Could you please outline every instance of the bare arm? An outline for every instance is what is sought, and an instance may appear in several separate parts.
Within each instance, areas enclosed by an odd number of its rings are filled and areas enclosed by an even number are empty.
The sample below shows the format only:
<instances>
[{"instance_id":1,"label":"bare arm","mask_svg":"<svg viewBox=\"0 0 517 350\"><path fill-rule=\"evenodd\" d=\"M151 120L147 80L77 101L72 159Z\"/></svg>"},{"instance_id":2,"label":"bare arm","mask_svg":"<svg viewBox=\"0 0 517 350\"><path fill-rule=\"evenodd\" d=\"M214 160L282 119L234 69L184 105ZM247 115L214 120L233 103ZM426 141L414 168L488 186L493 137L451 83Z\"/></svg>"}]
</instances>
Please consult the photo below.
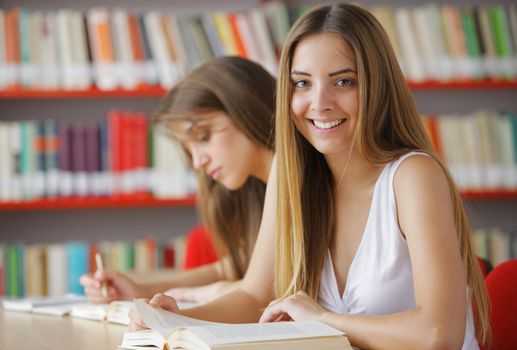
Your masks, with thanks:
<instances>
[{"instance_id":1,"label":"bare arm","mask_svg":"<svg viewBox=\"0 0 517 350\"><path fill-rule=\"evenodd\" d=\"M80 280L85 289L85 293L88 297L90 302L95 303L106 303L115 300L130 300L135 297L142 298L150 298L155 294L172 288L201 286L219 281L225 278L235 276L229 257L223 257L220 261L193 269L187 271L177 272L173 271L165 273L161 273L157 276L152 273L148 276L142 273L132 273L127 275L112 271L106 271L83 275ZM103 297L101 291L101 285L104 281L108 283L108 297Z\"/></svg>"},{"instance_id":2,"label":"bare arm","mask_svg":"<svg viewBox=\"0 0 517 350\"><path fill-rule=\"evenodd\" d=\"M201 286L174 288L167 290L164 294L174 298L177 302L184 302L205 303L211 301L240 288L242 280L234 281L223 280Z\"/></svg>"},{"instance_id":3,"label":"bare arm","mask_svg":"<svg viewBox=\"0 0 517 350\"><path fill-rule=\"evenodd\" d=\"M275 228L276 206L276 159L272 165L267 187L261 225L255 246L247 272L238 289L204 305L180 312L190 317L220 322L236 323L245 322L256 322L259 318L262 310L272 298L273 294L272 288L273 284Z\"/></svg>"},{"instance_id":4,"label":"bare arm","mask_svg":"<svg viewBox=\"0 0 517 350\"><path fill-rule=\"evenodd\" d=\"M395 177L394 184L398 210L399 225L406 238L410 254L416 305L416 309L384 316L346 315L328 312L320 307L303 293L299 293L268 308L263 316L263 320L270 321L287 314L295 320L318 319L334 327L345 331L354 346L371 349L460 349L465 334L466 314L466 280L461 259L459 246L454 224L452 203L446 178L440 167L433 159L423 156L416 156L407 159L400 167Z\"/></svg>"}]
</instances>

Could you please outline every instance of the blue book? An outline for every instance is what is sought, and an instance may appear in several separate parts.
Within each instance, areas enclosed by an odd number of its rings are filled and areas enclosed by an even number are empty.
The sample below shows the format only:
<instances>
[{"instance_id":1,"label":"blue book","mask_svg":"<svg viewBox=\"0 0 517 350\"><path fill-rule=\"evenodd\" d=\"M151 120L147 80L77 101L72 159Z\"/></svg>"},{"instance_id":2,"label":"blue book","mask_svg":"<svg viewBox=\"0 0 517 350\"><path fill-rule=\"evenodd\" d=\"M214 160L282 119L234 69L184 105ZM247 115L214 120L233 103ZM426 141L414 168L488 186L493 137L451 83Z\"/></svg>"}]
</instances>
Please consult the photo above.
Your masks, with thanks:
<instances>
[{"instance_id":1,"label":"blue book","mask_svg":"<svg viewBox=\"0 0 517 350\"><path fill-rule=\"evenodd\" d=\"M72 242L67 244L68 265L69 269L69 277L68 281L69 285L68 292L76 294L84 294L83 287L80 285L79 280L80 276L88 272L89 260L89 245L85 242Z\"/></svg>"}]
</instances>

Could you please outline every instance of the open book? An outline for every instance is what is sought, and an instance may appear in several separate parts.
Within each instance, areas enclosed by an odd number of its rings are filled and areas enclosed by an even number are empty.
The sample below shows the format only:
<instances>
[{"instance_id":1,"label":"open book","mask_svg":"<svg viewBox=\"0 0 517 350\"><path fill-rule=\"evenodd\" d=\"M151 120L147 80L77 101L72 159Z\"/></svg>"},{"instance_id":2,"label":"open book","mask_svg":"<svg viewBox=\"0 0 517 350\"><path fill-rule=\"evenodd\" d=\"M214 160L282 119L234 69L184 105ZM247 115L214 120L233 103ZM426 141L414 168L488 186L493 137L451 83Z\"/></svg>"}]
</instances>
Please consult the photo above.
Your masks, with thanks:
<instances>
[{"instance_id":1,"label":"open book","mask_svg":"<svg viewBox=\"0 0 517 350\"><path fill-rule=\"evenodd\" d=\"M120 301L113 301L108 304L94 304L86 303L76 304L71 307L70 316L80 318L99 321L103 321L105 320L111 323L115 323L124 325L128 325L130 320L128 315L130 310L135 308L135 305L133 301ZM178 303L178 305L182 310L197 305L193 303Z\"/></svg>"},{"instance_id":2,"label":"open book","mask_svg":"<svg viewBox=\"0 0 517 350\"><path fill-rule=\"evenodd\" d=\"M129 349L133 350L158 348L163 349L209 350L244 349L264 349L268 350L279 349L295 349L299 350L312 349L341 350L352 349L348 340L343 333L323 323L314 321L241 324L228 324L203 321L168 312L158 308L154 308L142 301L136 300L135 305L143 320L152 329L135 332L125 332L120 349Z\"/></svg>"},{"instance_id":3,"label":"open book","mask_svg":"<svg viewBox=\"0 0 517 350\"><path fill-rule=\"evenodd\" d=\"M38 297L32 297L12 299L7 298L2 301L2 305L5 310L18 311L41 313L47 313L44 311L49 311L49 314L54 314L54 310L69 309L75 304L87 302L86 296L71 294L65 294L65 295Z\"/></svg>"}]
</instances>

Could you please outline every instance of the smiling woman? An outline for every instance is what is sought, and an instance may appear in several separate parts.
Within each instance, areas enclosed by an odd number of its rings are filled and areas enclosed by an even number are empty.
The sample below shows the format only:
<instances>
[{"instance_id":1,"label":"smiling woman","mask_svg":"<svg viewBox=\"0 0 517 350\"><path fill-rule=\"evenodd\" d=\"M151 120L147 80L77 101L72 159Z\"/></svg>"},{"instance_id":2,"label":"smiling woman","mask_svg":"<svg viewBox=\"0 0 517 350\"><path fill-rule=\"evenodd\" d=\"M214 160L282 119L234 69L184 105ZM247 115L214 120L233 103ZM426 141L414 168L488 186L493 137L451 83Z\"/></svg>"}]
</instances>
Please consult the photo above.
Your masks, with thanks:
<instances>
[{"instance_id":1,"label":"smiling woman","mask_svg":"<svg viewBox=\"0 0 517 350\"><path fill-rule=\"evenodd\" d=\"M250 265L239 289L209 304L186 310L178 310L173 300L160 296L154 300L156 305L195 318L223 322L250 322L259 319L264 322L319 320L344 332L355 347L373 349L478 349L478 341L485 341L489 332L486 295L482 277L470 239L468 224L461 200L452 178L433 148L386 34L378 21L365 9L350 3L315 7L297 20L285 41L280 61L275 124L276 140L276 155L268 182L261 226Z\"/></svg>"}]
</instances>

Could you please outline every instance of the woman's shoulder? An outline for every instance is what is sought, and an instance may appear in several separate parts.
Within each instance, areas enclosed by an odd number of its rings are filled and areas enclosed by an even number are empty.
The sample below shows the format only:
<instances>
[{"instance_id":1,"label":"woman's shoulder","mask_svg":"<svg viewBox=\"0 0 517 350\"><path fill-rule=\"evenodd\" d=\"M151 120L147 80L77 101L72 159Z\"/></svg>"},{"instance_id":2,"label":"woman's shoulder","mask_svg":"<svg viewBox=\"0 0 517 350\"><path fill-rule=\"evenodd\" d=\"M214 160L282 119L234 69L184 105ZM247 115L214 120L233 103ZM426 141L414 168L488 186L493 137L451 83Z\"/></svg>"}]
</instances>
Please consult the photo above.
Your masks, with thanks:
<instances>
[{"instance_id":1,"label":"woman's shoulder","mask_svg":"<svg viewBox=\"0 0 517 350\"><path fill-rule=\"evenodd\" d=\"M432 188L435 186L447 186L448 183L446 174L440 163L435 158L428 154L423 152L411 152L404 155L398 159L399 164L394 175L393 183L396 191L407 189L412 191L418 188Z\"/></svg>"}]
</instances>

